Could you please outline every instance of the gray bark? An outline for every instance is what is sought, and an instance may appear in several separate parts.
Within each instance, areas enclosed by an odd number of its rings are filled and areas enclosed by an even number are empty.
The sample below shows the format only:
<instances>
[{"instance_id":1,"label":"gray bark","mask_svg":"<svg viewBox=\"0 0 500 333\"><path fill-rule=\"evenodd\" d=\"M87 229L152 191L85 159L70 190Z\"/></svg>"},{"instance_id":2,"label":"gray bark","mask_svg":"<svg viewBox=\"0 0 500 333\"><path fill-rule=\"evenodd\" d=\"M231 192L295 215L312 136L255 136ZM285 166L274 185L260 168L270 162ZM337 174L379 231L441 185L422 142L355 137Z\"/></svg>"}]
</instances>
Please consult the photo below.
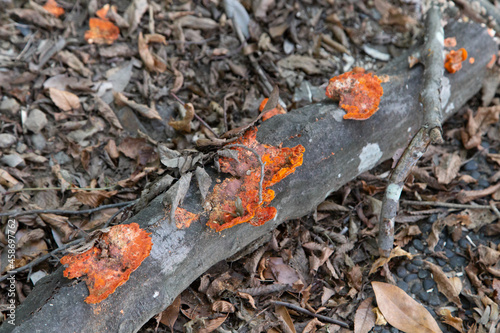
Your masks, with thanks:
<instances>
[{"instance_id":1,"label":"gray bark","mask_svg":"<svg viewBox=\"0 0 500 333\"><path fill-rule=\"evenodd\" d=\"M1 332L134 332L152 317L163 310L192 282L214 264L231 256L252 242L269 233L282 222L308 214L331 193L359 174L390 158L397 149L405 146L420 127L423 117L418 95L421 91L423 67L419 65L410 70L405 56L390 62L379 74L389 75L389 82L383 84L384 92L379 111L367 121L342 120L344 111L338 108L338 103L326 101L294 110L286 115L276 116L260 125L257 137L258 141L273 145L294 146L301 143L305 148L304 163L295 172L273 187L277 195L271 204L278 209L277 217L259 228L245 224L217 233L205 227L206 218L185 230L179 230L171 223L162 203L164 194L158 197L127 222L136 222L151 231L154 244L151 254L131 276L127 282L99 304L91 305L84 302L89 293L84 282L64 279L62 275L63 267L41 280L16 312L16 327L5 322L0 328ZM455 74L444 74L441 94L444 118L448 118L458 111L480 89L487 63L498 48L484 28L476 24L454 23L447 27L448 36L455 36L460 47L465 47L476 62L472 65L465 61L463 68ZM192 212L202 212L200 192L193 181L182 206ZM207 168L211 175L215 174L213 169Z\"/></svg>"}]
</instances>

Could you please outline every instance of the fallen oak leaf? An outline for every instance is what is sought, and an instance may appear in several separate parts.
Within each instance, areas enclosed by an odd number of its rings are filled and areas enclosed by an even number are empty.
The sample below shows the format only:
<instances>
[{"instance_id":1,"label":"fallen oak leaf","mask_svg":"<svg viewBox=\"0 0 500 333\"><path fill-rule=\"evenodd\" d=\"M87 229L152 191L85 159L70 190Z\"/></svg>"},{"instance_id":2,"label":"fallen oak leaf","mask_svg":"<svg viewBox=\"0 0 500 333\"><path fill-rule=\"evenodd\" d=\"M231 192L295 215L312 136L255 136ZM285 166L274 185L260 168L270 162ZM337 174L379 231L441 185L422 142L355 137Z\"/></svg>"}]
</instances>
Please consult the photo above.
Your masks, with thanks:
<instances>
[{"instance_id":1,"label":"fallen oak leaf","mask_svg":"<svg viewBox=\"0 0 500 333\"><path fill-rule=\"evenodd\" d=\"M361 303L356 311L354 321L354 333L368 333L375 325L375 321L376 317L374 312L372 311L373 309L372 302L373 298L369 297L362 302Z\"/></svg>"},{"instance_id":2,"label":"fallen oak leaf","mask_svg":"<svg viewBox=\"0 0 500 333\"><path fill-rule=\"evenodd\" d=\"M104 20L99 18L89 18L89 30L85 32L84 39L90 44L112 44L119 36L120 32L118 27L108 20Z\"/></svg>"},{"instance_id":3,"label":"fallen oak leaf","mask_svg":"<svg viewBox=\"0 0 500 333\"><path fill-rule=\"evenodd\" d=\"M81 105L78 96L70 92L65 91L54 88L49 88L49 95L51 99L57 107L63 111L68 111L80 109Z\"/></svg>"},{"instance_id":4,"label":"fallen oak leaf","mask_svg":"<svg viewBox=\"0 0 500 333\"><path fill-rule=\"evenodd\" d=\"M462 319L455 317L452 316L450 310L445 308L441 308L438 313L442 318L443 323L444 323L451 326L457 330L458 331L462 333L464 332L463 327L463 323Z\"/></svg>"},{"instance_id":5,"label":"fallen oak leaf","mask_svg":"<svg viewBox=\"0 0 500 333\"><path fill-rule=\"evenodd\" d=\"M409 259L413 259L413 255L397 246L397 247L392 249L390 254L389 257L381 257L376 260L373 264L371 269L369 273L369 275L373 274L376 270L384 265L389 262L392 258L396 257L405 256Z\"/></svg>"},{"instance_id":6,"label":"fallen oak leaf","mask_svg":"<svg viewBox=\"0 0 500 333\"><path fill-rule=\"evenodd\" d=\"M194 111L194 106L190 103L185 103L182 107L182 105L178 106L185 109L185 115L183 119L178 121L171 120L168 124L172 127L177 131L185 133L190 133L191 131L191 121L193 120L195 112Z\"/></svg>"},{"instance_id":7,"label":"fallen oak leaf","mask_svg":"<svg viewBox=\"0 0 500 333\"><path fill-rule=\"evenodd\" d=\"M339 106L348 112L342 118L347 119L364 120L369 118L377 111L383 91L380 78L370 73L365 73L359 70L355 71L347 72L341 75L331 78L326 89L326 96L334 100L340 100Z\"/></svg>"},{"instance_id":8,"label":"fallen oak leaf","mask_svg":"<svg viewBox=\"0 0 500 333\"><path fill-rule=\"evenodd\" d=\"M373 281L372 285L377 302L378 307L385 318L391 325L400 330L407 333L443 333L435 320L425 307L420 304L398 287L390 284Z\"/></svg>"},{"instance_id":9,"label":"fallen oak leaf","mask_svg":"<svg viewBox=\"0 0 500 333\"><path fill-rule=\"evenodd\" d=\"M85 300L86 303L98 303L107 298L118 287L127 281L131 273L139 267L142 262L150 253L152 246L151 238L149 233L139 227L138 223L130 223L132 224L118 225L110 228L109 232L100 235L92 248L85 252L80 254L70 254L63 257L60 262L67 267L64 272L64 276L71 279L87 275L84 279L87 285L90 294Z\"/></svg>"}]
</instances>

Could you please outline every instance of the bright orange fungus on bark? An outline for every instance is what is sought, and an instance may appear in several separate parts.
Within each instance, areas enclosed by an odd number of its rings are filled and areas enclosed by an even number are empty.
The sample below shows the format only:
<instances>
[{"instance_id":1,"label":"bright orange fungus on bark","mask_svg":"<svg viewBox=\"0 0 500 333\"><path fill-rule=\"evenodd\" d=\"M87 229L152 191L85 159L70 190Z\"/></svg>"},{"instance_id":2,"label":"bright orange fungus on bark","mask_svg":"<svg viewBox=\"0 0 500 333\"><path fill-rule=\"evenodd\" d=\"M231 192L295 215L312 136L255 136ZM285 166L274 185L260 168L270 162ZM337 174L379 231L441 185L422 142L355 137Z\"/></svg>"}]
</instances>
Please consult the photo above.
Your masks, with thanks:
<instances>
[{"instance_id":1,"label":"bright orange fungus on bark","mask_svg":"<svg viewBox=\"0 0 500 333\"><path fill-rule=\"evenodd\" d=\"M452 50L447 54L445 58L445 62L444 66L447 71L452 74L458 71L462 68L462 62L466 60L468 55L466 49L462 48L456 51Z\"/></svg>"},{"instance_id":2,"label":"bright orange fungus on bark","mask_svg":"<svg viewBox=\"0 0 500 333\"><path fill-rule=\"evenodd\" d=\"M56 17L58 17L64 14L65 10L61 7L59 6L55 0L48 0L43 7L43 8L51 14Z\"/></svg>"},{"instance_id":3,"label":"bright orange fungus on bark","mask_svg":"<svg viewBox=\"0 0 500 333\"><path fill-rule=\"evenodd\" d=\"M85 32L85 40L90 44L112 44L119 36L119 28L109 21L98 18L89 18L89 30Z\"/></svg>"},{"instance_id":4,"label":"bright orange fungus on bark","mask_svg":"<svg viewBox=\"0 0 500 333\"><path fill-rule=\"evenodd\" d=\"M377 111L380 100L383 94L383 89L381 85L381 80L375 75L358 70L354 72L348 72L330 79L329 84L326 89L326 96L335 100L339 100L340 107L348 112L342 118L347 119L365 120L369 118Z\"/></svg>"},{"instance_id":5,"label":"bright orange fungus on bark","mask_svg":"<svg viewBox=\"0 0 500 333\"><path fill-rule=\"evenodd\" d=\"M182 229L189 228L190 224L199 218L199 214L195 214L188 211L183 208L179 207L178 206L175 212L175 220L176 226L178 229Z\"/></svg>"},{"instance_id":6,"label":"bright orange fungus on bark","mask_svg":"<svg viewBox=\"0 0 500 333\"><path fill-rule=\"evenodd\" d=\"M286 112L280 104L278 102L278 105L273 109L269 111L268 110L264 116L262 116L262 120L265 121L276 115L281 114L286 114ZM260 112L262 112L267 104L268 98L265 98L261 103L259 109Z\"/></svg>"},{"instance_id":7,"label":"bright orange fungus on bark","mask_svg":"<svg viewBox=\"0 0 500 333\"><path fill-rule=\"evenodd\" d=\"M67 267L64 272L64 276L71 279L86 275L85 279L90 294L85 300L86 303L98 303L107 298L119 286L125 283L128 279L131 273L139 267L142 262L150 253L152 246L150 234L140 228L136 222L131 224L119 225L112 227L110 231L101 235L99 239L91 249L81 254L70 254L63 257L60 262Z\"/></svg>"},{"instance_id":8,"label":"bright orange fungus on bark","mask_svg":"<svg viewBox=\"0 0 500 333\"><path fill-rule=\"evenodd\" d=\"M255 226L260 226L276 216L276 208L269 205L275 196L275 192L269 188L294 172L296 168L302 164L305 148L301 145L291 148L276 147L258 143L256 139L257 128L251 128L243 136L233 143L243 145L252 149L257 152L265 164L262 197L263 202L259 203L259 186L261 171L260 163L253 153L243 148L237 147L231 148L238 152L238 160L226 157L219 157L219 164L222 172L228 173L234 176L224 180L221 184L215 185L213 191L207 198L211 208L207 225L216 231L220 231L247 222Z\"/></svg>"}]
</instances>

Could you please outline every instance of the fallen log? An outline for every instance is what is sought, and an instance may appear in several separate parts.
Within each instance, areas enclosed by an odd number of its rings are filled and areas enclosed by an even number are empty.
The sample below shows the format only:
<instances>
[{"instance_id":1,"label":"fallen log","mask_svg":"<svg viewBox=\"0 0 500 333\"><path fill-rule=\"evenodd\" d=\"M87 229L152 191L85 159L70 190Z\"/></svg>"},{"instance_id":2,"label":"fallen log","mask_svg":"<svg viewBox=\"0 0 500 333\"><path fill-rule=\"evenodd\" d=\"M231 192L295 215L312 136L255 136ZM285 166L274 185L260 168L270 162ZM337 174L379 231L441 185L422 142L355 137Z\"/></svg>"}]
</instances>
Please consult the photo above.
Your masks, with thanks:
<instances>
[{"instance_id":1,"label":"fallen log","mask_svg":"<svg viewBox=\"0 0 500 333\"><path fill-rule=\"evenodd\" d=\"M271 231L284 221L302 216L310 212L331 193L361 173L390 158L397 149L404 147L419 128L423 117L419 100L423 69L420 64L409 70L407 57L403 56L389 63L378 75L387 75L389 81L383 84L384 92L379 111L367 121L347 121L342 119L344 112L336 103L327 100L292 111L285 115L276 116L258 126L257 141L271 145L293 147L301 143L305 148L303 165L272 188L277 193L271 205L277 209L277 217L260 227L242 224L218 233L206 227L206 217L183 230L177 229L163 203L164 194L153 200L149 205L127 221L139 223L142 227L152 232L153 246L150 256L131 275L129 280L100 304L88 304L83 301L89 295L84 281L72 281L63 277L63 267L38 282L29 296L16 310L15 326L5 322L0 328L0 332L135 332L152 317L163 310L192 282L214 264L231 256ZM497 46L485 29L476 24L450 23L446 29L446 35L456 37L458 46L466 48L474 63L465 62L462 70L454 74L444 74L441 90L444 119L451 117L479 90L486 72L486 65L497 50ZM202 211L198 188L193 181L181 206L191 211Z\"/></svg>"}]
</instances>

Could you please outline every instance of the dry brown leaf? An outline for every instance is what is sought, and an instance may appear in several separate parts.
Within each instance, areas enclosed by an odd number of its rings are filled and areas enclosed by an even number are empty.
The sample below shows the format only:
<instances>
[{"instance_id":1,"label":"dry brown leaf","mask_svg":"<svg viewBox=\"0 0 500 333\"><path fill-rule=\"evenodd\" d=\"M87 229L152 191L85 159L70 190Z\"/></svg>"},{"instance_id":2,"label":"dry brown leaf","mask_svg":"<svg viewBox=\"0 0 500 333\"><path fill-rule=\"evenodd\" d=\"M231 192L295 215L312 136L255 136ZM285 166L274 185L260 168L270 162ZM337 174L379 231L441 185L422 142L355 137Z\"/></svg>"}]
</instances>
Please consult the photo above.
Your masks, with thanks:
<instances>
[{"instance_id":1,"label":"dry brown leaf","mask_svg":"<svg viewBox=\"0 0 500 333\"><path fill-rule=\"evenodd\" d=\"M220 300L216 300L212 305L212 311L217 312L230 313L234 313L235 309L234 305L231 303L226 301Z\"/></svg>"},{"instance_id":2,"label":"dry brown leaf","mask_svg":"<svg viewBox=\"0 0 500 333\"><path fill-rule=\"evenodd\" d=\"M464 216L464 218L460 221L463 226L470 230L474 230L476 232L484 226L489 224L496 220L497 220L497 216L490 210L482 209L466 209L458 216Z\"/></svg>"},{"instance_id":3,"label":"dry brown leaf","mask_svg":"<svg viewBox=\"0 0 500 333\"><path fill-rule=\"evenodd\" d=\"M390 284L373 281L372 285L376 298L378 307L386 319L391 325L404 332L409 333L443 333L432 316L422 305L417 302L402 290L396 286Z\"/></svg>"},{"instance_id":4,"label":"dry brown leaf","mask_svg":"<svg viewBox=\"0 0 500 333\"><path fill-rule=\"evenodd\" d=\"M119 129L123 129L123 128L118 118L115 113L107 103L103 101L100 97L96 96L95 95L96 108L101 115L112 125Z\"/></svg>"},{"instance_id":5,"label":"dry brown leaf","mask_svg":"<svg viewBox=\"0 0 500 333\"><path fill-rule=\"evenodd\" d=\"M220 317L214 319L206 320L204 322L205 326L197 331L200 333L209 333L214 331L221 326L223 322L227 319L228 315Z\"/></svg>"},{"instance_id":6,"label":"dry brown leaf","mask_svg":"<svg viewBox=\"0 0 500 333\"><path fill-rule=\"evenodd\" d=\"M45 222L53 227L58 233L61 237L62 241L65 243L69 241L73 233L73 229L68 225L69 218L65 216L62 216L54 214L40 214L40 218Z\"/></svg>"},{"instance_id":7,"label":"dry brown leaf","mask_svg":"<svg viewBox=\"0 0 500 333\"><path fill-rule=\"evenodd\" d=\"M499 190L500 190L500 182L496 184L488 187L482 190L473 190L465 191L467 190L462 190L458 193L457 198L459 202L464 203L484 197L493 194Z\"/></svg>"},{"instance_id":8,"label":"dry brown leaf","mask_svg":"<svg viewBox=\"0 0 500 333\"><path fill-rule=\"evenodd\" d=\"M372 310L376 317L375 324L379 326L383 326L387 325L387 321L383 315L378 307L374 307Z\"/></svg>"},{"instance_id":9,"label":"dry brown leaf","mask_svg":"<svg viewBox=\"0 0 500 333\"><path fill-rule=\"evenodd\" d=\"M451 326L457 330L458 331L462 333L464 332L462 319L455 317L452 316L450 310L445 308L443 308L439 310L438 314L442 316L442 322L446 324Z\"/></svg>"},{"instance_id":10,"label":"dry brown leaf","mask_svg":"<svg viewBox=\"0 0 500 333\"><path fill-rule=\"evenodd\" d=\"M160 322L161 320L161 323L169 327L172 333L174 332L173 329L175 323L178 317L180 309L181 303L181 295L178 295L171 305L170 305L162 312Z\"/></svg>"},{"instance_id":11,"label":"dry brown leaf","mask_svg":"<svg viewBox=\"0 0 500 333\"><path fill-rule=\"evenodd\" d=\"M255 300L254 299L250 294L242 292L238 292L237 295L242 298L247 299L250 304L253 307L251 308L257 309L255 304Z\"/></svg>"},{"instance_id":12,"label":"dry brown leaf","mask_svg":"<svg viewBox=\"0 0 500 333\"><path fill-rule=\"evenodd\" d=\"M115 194L119 192L115 190L116 191L78 191L75 193L75 197L82 203L89 206L94 207L94 208L98 206L106 199L111 197L115 195Z\"/></svg>"},{"instance_id":13,"label":"dry brown leaf","mask_svg":"<svg viewBox=\"0 0 500 333\"><path fill-rule=\"evenodd\" d=\"M63 50L58 53L58 56L60 60L68 66L81 74L86 77L88 77L92 75L92 71L91 71L87 68L85 66L76 55L68 51Z\"/></svg>"},{"instance_id":14,"label":"dry brown leaf","mask_svg":"<svg viewBox=\"0 0 500 333\"><path fill-rule=\"evenodd\" d=\"M456 177L461 166L461 159L457 152L450 154L446 154L442 157L439 166L434 167L434 173L440 184L449 184Z\"/></svg>"},{"instance_id":15,"label":"dry brown leaf","mask_svg":"<svg viewBox=\"0 0 500 333\"><path fill-rule=\"evenodd\" d=\"M486 266L491 266L499 264L500 258L500 251L498 251L488 247L481 244L478 248L479 260L478 262L483 264Z\"/></svg>"},{"instance_id":16,"label":"dry brown leaf","mask_svg":"<svg viewBox=\"0 0 500 333\"><path fill-rule=\"evenodd\" d=\"M362 285L363 275L361 271L361 268L357 265L355 265L347 274L349 285L359 291L361 290Z\"/></svg>"},{"instance_id":17,"label":"dry brown leaf","mask_svg":"<svg viewBox=\"0 0 500 333\"><path fill-rule=\"evenodd\" d=\"M11 188L16 185L21 183L18 180L12 176L6 171L2 169L0 169L0 185L4 186L8 188Z\"/></svg>"},{"instance_id":18,"label":"dry brown leaf","mask_svg":"<svg viewBox=\"0 0 500 333\"><path fill-rule=\"evenodd\" d=\"M296 333L295 327L294 326L293 321L290 316L288 310L285 306L281 305L276 305L275 308L276 314L279 319L281 324L282 324L281 327L285 333Z\"/></svg>"},{"instance_id":19,"label":"dry brown leaf","mask_svg":"<svg viewBox=\"0 0 500 333\"><path fill-rule=\"evenodd\" d=\"M375 325L375 321L376 317L374 312L372 311L374 307L373 308L372 302L373 298L370 297L365 300L361 302L355 314L354 323L354 333L368 333Z\"/></svg>"},{"instance_id":20,"label":"dry brown leaf","mask_svg":"<svg viewBox=\"0 0 500 333\"><path fill-rule=\"evenodd\" d=\"M438 289L442 294L446 296L448 300L454 303L461 308L462 306L459 296L462 289L462 284L460 278L456 277L449 279L445 274L440 267L431 263L427 261L424 261L427 266L431 271L433 275L433 278L437 285Z\"/></svg>"},{"instance_id":21,"label":"dry brown leaf","mask_svg":"<svg viewBox=\"0 0 500 333\"><path fill-rule=\"evenodd\" d=\"M302 332L303 333L313 333L317 332L317 328L318 326L321 327L326 326L317 318L313 318L315 319L310 320L304 328Z\"/></svg>"},{"instance_id":22,"label":"dry brown leaf","mask_svg":"<svg viewBox=\"0 0 500 333\"><path fill-rule=\"evenodd\" d=\"M166 40L164 36L157 34L143 36L142 31L138 38L138 47L139 53L146 67L150 71L154 71L162 73L166 71L167 67L166 63L162 61L159 57L154 54L150 52L148 44L151 42L156 42L161 43L166 45Z\"/></svg>"},{"instance_id":23,"label":"dry brown leaf","mask_svg":"<svg viewBox=\"0 0 500 333\"><path fill-rule=\"evenodd\" d=\"M443 219L436 220L433 224L427 240L429 249L433 252L435 247L439 241L439 237L441 232L445 226L452 227L460 223L467 224L470 220L468 215L463 213L459 215L455 214L451 214L447 216Z\"/></svg>"},{"instance_id":24,"label":"dry brown leaf","mask_svg":"<svg viewBox=\"0 0 500 333\"><path fill-rule=\"evenodd\" d=\"M129 35L135 30L140 22L142 17L148 8L148 0L133 0L128 7L125 12L124 17L128 23L130 27L129 32L128 30Z\"/></svg>"},{"instance_id":25,"label":"dry brown leaf","mask_svg":"<svg viewBox=\"0 0 500 333\"><path fill-rule=\"evenodd\" d=\"M369 275L373 274L377 269L381 267L385 264L389 262L392 258L396 257L405 256L411 260L414 257L410 253L405 251L398 246L398 247L392 249L390 254L388 258L382 257L377 259L373 264L371 269L369 273Z\"/></svg>"},{"instance_id":26,"label":"dry brown leaf","mask_svg":"<svg viewBox=\"0 0 500 333\"><path fill-rule=\"evenodd\" d=\"M64 111L68 111L80 109L81 105L78 96L72 93L54 88L49 88L49 94L51 99L58 108Z\"/></svg>"},{"instance_id":27,"label":"dry brown leaf","mask_svg":"<svg viewBox=\"0 0 500 333\"><path fill-rule=\"evenodd\" d=\"M461 135L464 146L467 149L478 147L481 143L482 139L482 135L486 132L489 126L498 122L499 118L500 109L500 105L497 105L489 107L479 107L474 117L470 109L467 110L468 122L465 128L461 130Z\"/></svg>"},{"instance_id":28,"label":"dry brown leaf","mask_svg":"<svg viewBox=\"0 0 500 333\"><path fill-rule=\"evenodd\" d=\"M115 99L115 103L118 105L126 105L138 112L143 116L151 119L155 119L160 120L162 119L158 112L153 108L151 108L145 105L137 103L134 101L127 99L122 93L114 91L113 95Z\"/></svg>"}]
</instances>

